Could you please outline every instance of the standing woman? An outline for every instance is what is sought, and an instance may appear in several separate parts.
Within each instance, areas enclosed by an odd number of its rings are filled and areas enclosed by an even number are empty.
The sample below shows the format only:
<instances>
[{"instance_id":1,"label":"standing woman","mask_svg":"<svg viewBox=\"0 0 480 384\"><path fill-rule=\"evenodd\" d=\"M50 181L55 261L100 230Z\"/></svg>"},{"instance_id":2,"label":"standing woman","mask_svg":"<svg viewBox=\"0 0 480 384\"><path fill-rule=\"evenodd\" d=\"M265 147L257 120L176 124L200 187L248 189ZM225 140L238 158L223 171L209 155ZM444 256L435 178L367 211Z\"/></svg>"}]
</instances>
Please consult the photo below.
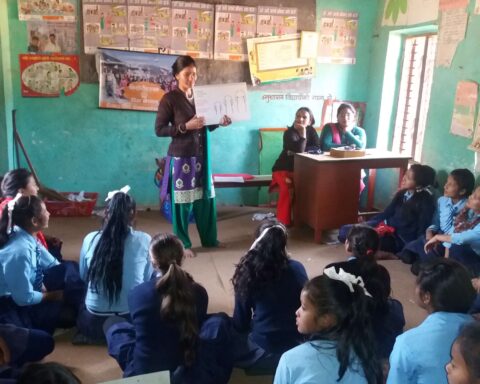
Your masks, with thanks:
<instances>
[{"instance_id":1,"label":"standing woman","mask_svg":"<svg viewBox=\"0 0 480 384\"><path fill-rule=\"evenodd\" d=\"M193 96L193 90L197 77L197 71L195 61L189 56L179 56L172 66L172 73L178 84L178 88L165 94L159 105L155 126L156 136L172 138L168 151L165 173L161 195L163 199L169 193L171 194L173 231L181 240L186 250L186 255L190 257L196 256L191 249L192 244L188 234L189 214L193 211L202 246L207 247L213 247L218 246L216 218L216 209L210 163L209 133L218 127L217 125L205 126L205 117L197 116ZM228 116L223 116L220 122L220 126L226 126L232 123Z\"/></svg>"}]
</instances>

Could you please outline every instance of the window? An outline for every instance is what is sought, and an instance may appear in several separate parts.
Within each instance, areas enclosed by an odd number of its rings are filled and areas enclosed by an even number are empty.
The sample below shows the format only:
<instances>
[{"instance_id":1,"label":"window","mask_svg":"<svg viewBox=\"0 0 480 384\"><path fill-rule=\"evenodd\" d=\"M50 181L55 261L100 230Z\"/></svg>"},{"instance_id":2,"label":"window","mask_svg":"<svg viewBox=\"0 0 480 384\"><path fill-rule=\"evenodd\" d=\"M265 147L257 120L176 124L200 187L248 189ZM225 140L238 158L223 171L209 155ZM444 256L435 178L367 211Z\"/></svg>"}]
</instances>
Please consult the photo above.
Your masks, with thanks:
<instances>
[{"instance_id":1,"label":"window","mask_svg":"<svg viewBox=\"0 0 480 384\"><path fill-rule=\"evenodd\" d=\"M403 61L399 94L395 124L393 146L393 150L400 153L410 155L416 161L421 161L422 149L431 89L435 58L435 54L437 41L437 35L433 34L409 37L405 40L403 56Z\"/></svg>"}]
</instances>

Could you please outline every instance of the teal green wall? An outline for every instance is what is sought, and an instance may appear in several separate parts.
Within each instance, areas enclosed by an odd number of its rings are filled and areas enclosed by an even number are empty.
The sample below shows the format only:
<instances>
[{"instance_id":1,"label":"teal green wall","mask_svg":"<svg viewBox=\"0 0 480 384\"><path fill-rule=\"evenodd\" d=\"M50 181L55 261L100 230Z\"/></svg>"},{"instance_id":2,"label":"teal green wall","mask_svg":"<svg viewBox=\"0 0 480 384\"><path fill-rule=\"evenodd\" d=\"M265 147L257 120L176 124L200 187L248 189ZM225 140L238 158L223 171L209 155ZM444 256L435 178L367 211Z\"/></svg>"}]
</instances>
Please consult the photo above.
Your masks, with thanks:
<instances>
[{"instance_id":1,"label":"teal green wall","mask_svg":"<svg viewBox=\"0 0 480 384\"><path fill-rule=\"evenodd\" d=\"M17 126L41 180L49 187L62 191L98 191L103 197L109 190L128 184L132 185L133 193L140 205L156 206L158 193L153 184L153 176L155 169L154 158L165 153L170 140L157 138L153 131L155 113L98 109L98 84L82 84L72 96L56 98L21 98L19 83L18 54L24 52L26 39L26 24L18 20L16 1L8 1L8 15L9 49L2 47L2 56L6 53L10 57L12 69L13 98L12 105L2 102L8 114L14 106L18 111ZM320 119L322 103L318 102L277 101L268 103L261 98L265 93L280 92L260 88L249 93L249 101L252 117L250 121L216 131L212 137L213 171L220 173L245 172L254 174L258 172L258 128L284 126L291 123L296 109L306 103ZM367 101L369 84L368 77L372 47L371 37L374 31L378 0L339 0L335 1L317 0L317 16L324 9L349 10L358 11L360 15L357 54L357 64L344 66L322 64L318 66L318 75L312 83L311 93L319 95L332 94L338 98L359 101ZM250 188L216 190L219 204L256 204L258 191ZM367 131L371 136L374 132L367 126ZM293 93L295 84L291 83Z\"/></svg>"}]
</instances>

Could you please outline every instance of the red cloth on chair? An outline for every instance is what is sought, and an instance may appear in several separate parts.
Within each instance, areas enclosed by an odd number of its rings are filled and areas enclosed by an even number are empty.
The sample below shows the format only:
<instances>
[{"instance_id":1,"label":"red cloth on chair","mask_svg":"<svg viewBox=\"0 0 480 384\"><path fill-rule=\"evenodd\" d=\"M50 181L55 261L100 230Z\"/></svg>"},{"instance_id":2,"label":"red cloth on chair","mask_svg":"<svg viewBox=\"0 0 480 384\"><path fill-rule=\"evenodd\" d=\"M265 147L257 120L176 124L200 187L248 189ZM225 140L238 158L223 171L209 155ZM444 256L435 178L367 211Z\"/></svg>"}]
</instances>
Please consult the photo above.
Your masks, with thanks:
<instances>
[{"instance_id":1,"label":"red cloth on chair","mask_svg":"<svg viewBox=\"0 0 480 384\"><path fill-rule=\"evenodd\" d=\"M290 190L293 189L293 183L294 173L287 171L274 171L272 174L272 181L270 185L269 190L271 192L273 188L278 187L279 196L277 204L277 219L285 225L292 225L291 215L291 211L292 199ZM286 180L288 177L291 181L291 183L287 183Z\"/></svg>"}]
</instances>

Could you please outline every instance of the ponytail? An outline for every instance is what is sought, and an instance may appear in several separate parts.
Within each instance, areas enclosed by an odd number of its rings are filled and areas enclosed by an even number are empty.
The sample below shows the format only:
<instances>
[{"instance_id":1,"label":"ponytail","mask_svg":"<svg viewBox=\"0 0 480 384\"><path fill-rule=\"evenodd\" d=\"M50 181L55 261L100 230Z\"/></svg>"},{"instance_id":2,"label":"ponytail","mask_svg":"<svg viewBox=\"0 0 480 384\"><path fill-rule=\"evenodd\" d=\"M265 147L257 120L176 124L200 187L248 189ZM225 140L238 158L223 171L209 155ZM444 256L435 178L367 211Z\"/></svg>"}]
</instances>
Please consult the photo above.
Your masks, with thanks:
<instances>
[{"instance_id":1,"label":"ponytail","mask_svg":"<svg viewBox=\"0 0 480 384\"><path fill-rule=\"evenodd\" d=\"M358 259L364 261L375 261L375 255L378 250L380 241L378 233L371 227L366 225L354 225L350 230L347 236L349 247L348 251L349 251Z\"/></svg>"},{"instance_id":2,"label":"ponytail","mask_svg":"<svg viewBox=\"0 0 480 384\"><path fill-rule=\"evenodd\" d=\"M172 261L167 271L156 283L156 288L158 292L162 297L162 301L160 313L162 318L175 322L177 324L180 336L179 343L184 355L184 361L187 366L192 365L195 359L195 352L199 332L194 293L192 288L193 280L191 276L186 272L174 261Z\"/></svg>"}]
</instances>

